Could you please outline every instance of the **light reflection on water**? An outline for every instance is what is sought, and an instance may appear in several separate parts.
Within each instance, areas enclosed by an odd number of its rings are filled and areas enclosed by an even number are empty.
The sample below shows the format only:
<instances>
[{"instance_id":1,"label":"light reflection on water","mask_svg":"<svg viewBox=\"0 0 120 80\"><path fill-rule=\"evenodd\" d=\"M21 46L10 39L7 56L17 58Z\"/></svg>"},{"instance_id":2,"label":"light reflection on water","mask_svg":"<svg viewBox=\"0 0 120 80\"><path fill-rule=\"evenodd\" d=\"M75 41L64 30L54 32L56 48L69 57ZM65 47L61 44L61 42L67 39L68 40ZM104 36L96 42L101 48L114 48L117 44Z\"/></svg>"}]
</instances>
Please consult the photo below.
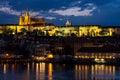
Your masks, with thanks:
<instances>
[{"instance_id":1,"label":"light reflection on water","mask_svg":"<svg viewBox=\"0 0 120 80\"><path fill-rule=\"evenodd\" d=\"M27 63L23 64L0 64L0 80L120 80L120 66L106 65L82 65L78 64L76 65L64 64L60 64L44 63Z\"/></svg>"},{"instance_id":2,"label":"light reflection on water","mask_svg":"<svg viewBox=\"0 0 120 80\"><path fill-rule=\"evenodd\" d=\"M82 65L75 65L75 80L79 80L77 79L84 80L116 80L117 78L120 79L120 78L119 76L118 78L115 73L116 69L115 71L115 66L112 66L108 65L110 66L106 65L91 65L93 66L84 65L80 66ZM116 77L115 79L115 75Z\"/></svg>"}]
</instances>

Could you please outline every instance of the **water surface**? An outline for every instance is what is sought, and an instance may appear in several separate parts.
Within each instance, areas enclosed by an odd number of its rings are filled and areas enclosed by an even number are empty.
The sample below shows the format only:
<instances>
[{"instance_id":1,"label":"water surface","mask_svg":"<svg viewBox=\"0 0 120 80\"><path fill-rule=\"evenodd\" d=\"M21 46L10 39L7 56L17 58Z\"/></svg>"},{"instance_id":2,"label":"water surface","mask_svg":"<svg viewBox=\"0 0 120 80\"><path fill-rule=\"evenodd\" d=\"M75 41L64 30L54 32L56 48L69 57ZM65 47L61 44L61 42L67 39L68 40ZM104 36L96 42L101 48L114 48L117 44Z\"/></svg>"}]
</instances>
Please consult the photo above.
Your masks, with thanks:
<instances>
[{"instance_id":1,"label":"water surface","mask_svg":"<svg viewBox=\"0 0 120 80\"><path fill-rule=\"evenodd\" d=\"M74 65L70 64L63 64L47 63L23 63L19 64L0 64L0 80L120 80L120 66L106 65L82 65L78 64Z\"/></svg>"}]
</instances>

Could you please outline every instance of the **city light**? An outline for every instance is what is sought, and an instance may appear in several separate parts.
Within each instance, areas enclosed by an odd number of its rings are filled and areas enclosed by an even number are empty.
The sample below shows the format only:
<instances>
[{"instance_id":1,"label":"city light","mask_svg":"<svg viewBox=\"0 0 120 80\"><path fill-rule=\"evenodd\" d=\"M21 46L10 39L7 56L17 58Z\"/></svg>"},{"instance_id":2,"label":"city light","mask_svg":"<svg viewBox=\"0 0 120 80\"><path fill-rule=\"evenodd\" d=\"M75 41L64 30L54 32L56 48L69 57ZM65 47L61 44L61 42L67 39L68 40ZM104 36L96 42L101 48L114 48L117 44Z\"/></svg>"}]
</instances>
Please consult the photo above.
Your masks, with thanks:
<instances>
[{"instance_id":1,"label":"city light","mask_svg":"<svg viewBox=\"0 0 120 80\"><path fill-rule=\"evenodd\" d=\"M7 56L9 56L9 54L4 54Z\"/></svg>"},{"instance_id":2,"label":"city light","mask_svg":"<svg viewBox=\"0 0 120 80\"><path fill-rule=\"evenodd\" d=\"M52 54L48 54L47 57L48 58L53 58L53 55Z\"/></svg>"},{"instance_id":3,"label":"city light","mask_svg":"<svg viewBox=\"0 0 120 80\"><path fill-rule=\"evenodd\" d=\"M106 60L102 59L95 58L95 60L94 58L95 62L100 63L105 63L105 61Z\"/></svg>"}]
</instances>

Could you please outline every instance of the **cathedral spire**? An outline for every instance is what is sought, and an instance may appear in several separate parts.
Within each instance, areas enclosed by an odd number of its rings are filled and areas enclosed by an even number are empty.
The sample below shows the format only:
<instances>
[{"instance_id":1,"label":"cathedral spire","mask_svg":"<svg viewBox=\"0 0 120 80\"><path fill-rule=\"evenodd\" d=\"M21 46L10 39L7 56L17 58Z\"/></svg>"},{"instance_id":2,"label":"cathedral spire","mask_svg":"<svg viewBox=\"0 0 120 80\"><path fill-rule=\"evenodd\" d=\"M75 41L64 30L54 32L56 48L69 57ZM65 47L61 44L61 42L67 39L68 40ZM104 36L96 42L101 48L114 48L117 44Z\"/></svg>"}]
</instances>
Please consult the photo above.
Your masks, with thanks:
<instances>
[{"instance_id":1,"label":"cathedral spire","mask_svg":"<svg viewBox=\"0 0 120 80\"><path fill-rule=\"evenodd\" d=\"M19 24L20 25L24 24L23 23L22 10L20 13Z\"/></svg>"},{"instance_id":2,"label":"cathedral spire","mask_svg":"<svg viewBox=\"0 0 120 80\"><path fill-rule=\"evenodd\" d=\"M29 12L27 7L26 11L25 16L29 16Z\"/></svg>"},{"instance_id":3,"label":"cathedral spire","mask_svg":"<svg viewBox=\"0 0 120 80\"><path fill-rule=\"evenodd\" d=\"M20 18L22 15L22 10L20 13Z\"/></svg>"},{"instance_id":4,"label":"cathedral spire","mask_svg":"<svg viewBox=\"0 0 120 80\"><path fill-rule=\"evenodd\" d=\"M66 22L66 27L71 26L72 26L72 22L67 19Z\"/></svg>"},{"instance_id":5,"label":"cathedral spire","mask_svg":"<svg viewBox=\"0 0 120 80\"><path fill-rule=\"evenodd\" d=\"M24 19L24 23L25 25L30 24L30 17L28 9L27 8L25 14Z\"/></svg>"},{"instance_id":6,"label":"cathedral spire","mask_svg":"<svg viewBox=\"0 0 120 80\"><path fill-rule=\"evenodd\" d=\"M68 27L70 23L69 22L67 18L66 23L66 27Z\"/></svg>"}]
</instances>

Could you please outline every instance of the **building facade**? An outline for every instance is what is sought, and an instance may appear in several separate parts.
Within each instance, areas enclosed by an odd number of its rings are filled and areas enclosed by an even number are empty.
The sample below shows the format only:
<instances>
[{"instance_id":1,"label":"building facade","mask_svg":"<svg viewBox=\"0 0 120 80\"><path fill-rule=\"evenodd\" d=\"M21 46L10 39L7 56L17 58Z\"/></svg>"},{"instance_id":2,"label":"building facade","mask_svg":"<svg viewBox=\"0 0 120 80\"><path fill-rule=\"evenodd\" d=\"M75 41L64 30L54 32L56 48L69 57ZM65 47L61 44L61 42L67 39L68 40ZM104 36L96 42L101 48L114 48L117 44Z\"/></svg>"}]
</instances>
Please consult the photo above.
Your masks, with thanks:
<instances>
[{"instance_id":1,"label":"building facade","mask_svg":"<svg viewBox=\"0 0 120 80\"><path fill-rule=\"evenodd\" d=\"M23 29L27 31L32 31L36 30L41 32L45 34L43 35L49 34L49 36L65 36L63 37L70 36L84 37L88 36L92 37L101 36L113 36L115 34L119 35L120 33L119 27L102 27L98 25L81 25L75 26L71 24L73 23L67 20L66 22L66 26L53 26L55 25L51 23L47 23L44 18L32 18L30 15L28 10L26 10L24 17L21 12L21 15L20 13L19 24L14 24L4 25L0 25L0 34L4 33L6 31L11 31L12 34L18 33L23 31Z\"/></svg>"}]
</instances>

